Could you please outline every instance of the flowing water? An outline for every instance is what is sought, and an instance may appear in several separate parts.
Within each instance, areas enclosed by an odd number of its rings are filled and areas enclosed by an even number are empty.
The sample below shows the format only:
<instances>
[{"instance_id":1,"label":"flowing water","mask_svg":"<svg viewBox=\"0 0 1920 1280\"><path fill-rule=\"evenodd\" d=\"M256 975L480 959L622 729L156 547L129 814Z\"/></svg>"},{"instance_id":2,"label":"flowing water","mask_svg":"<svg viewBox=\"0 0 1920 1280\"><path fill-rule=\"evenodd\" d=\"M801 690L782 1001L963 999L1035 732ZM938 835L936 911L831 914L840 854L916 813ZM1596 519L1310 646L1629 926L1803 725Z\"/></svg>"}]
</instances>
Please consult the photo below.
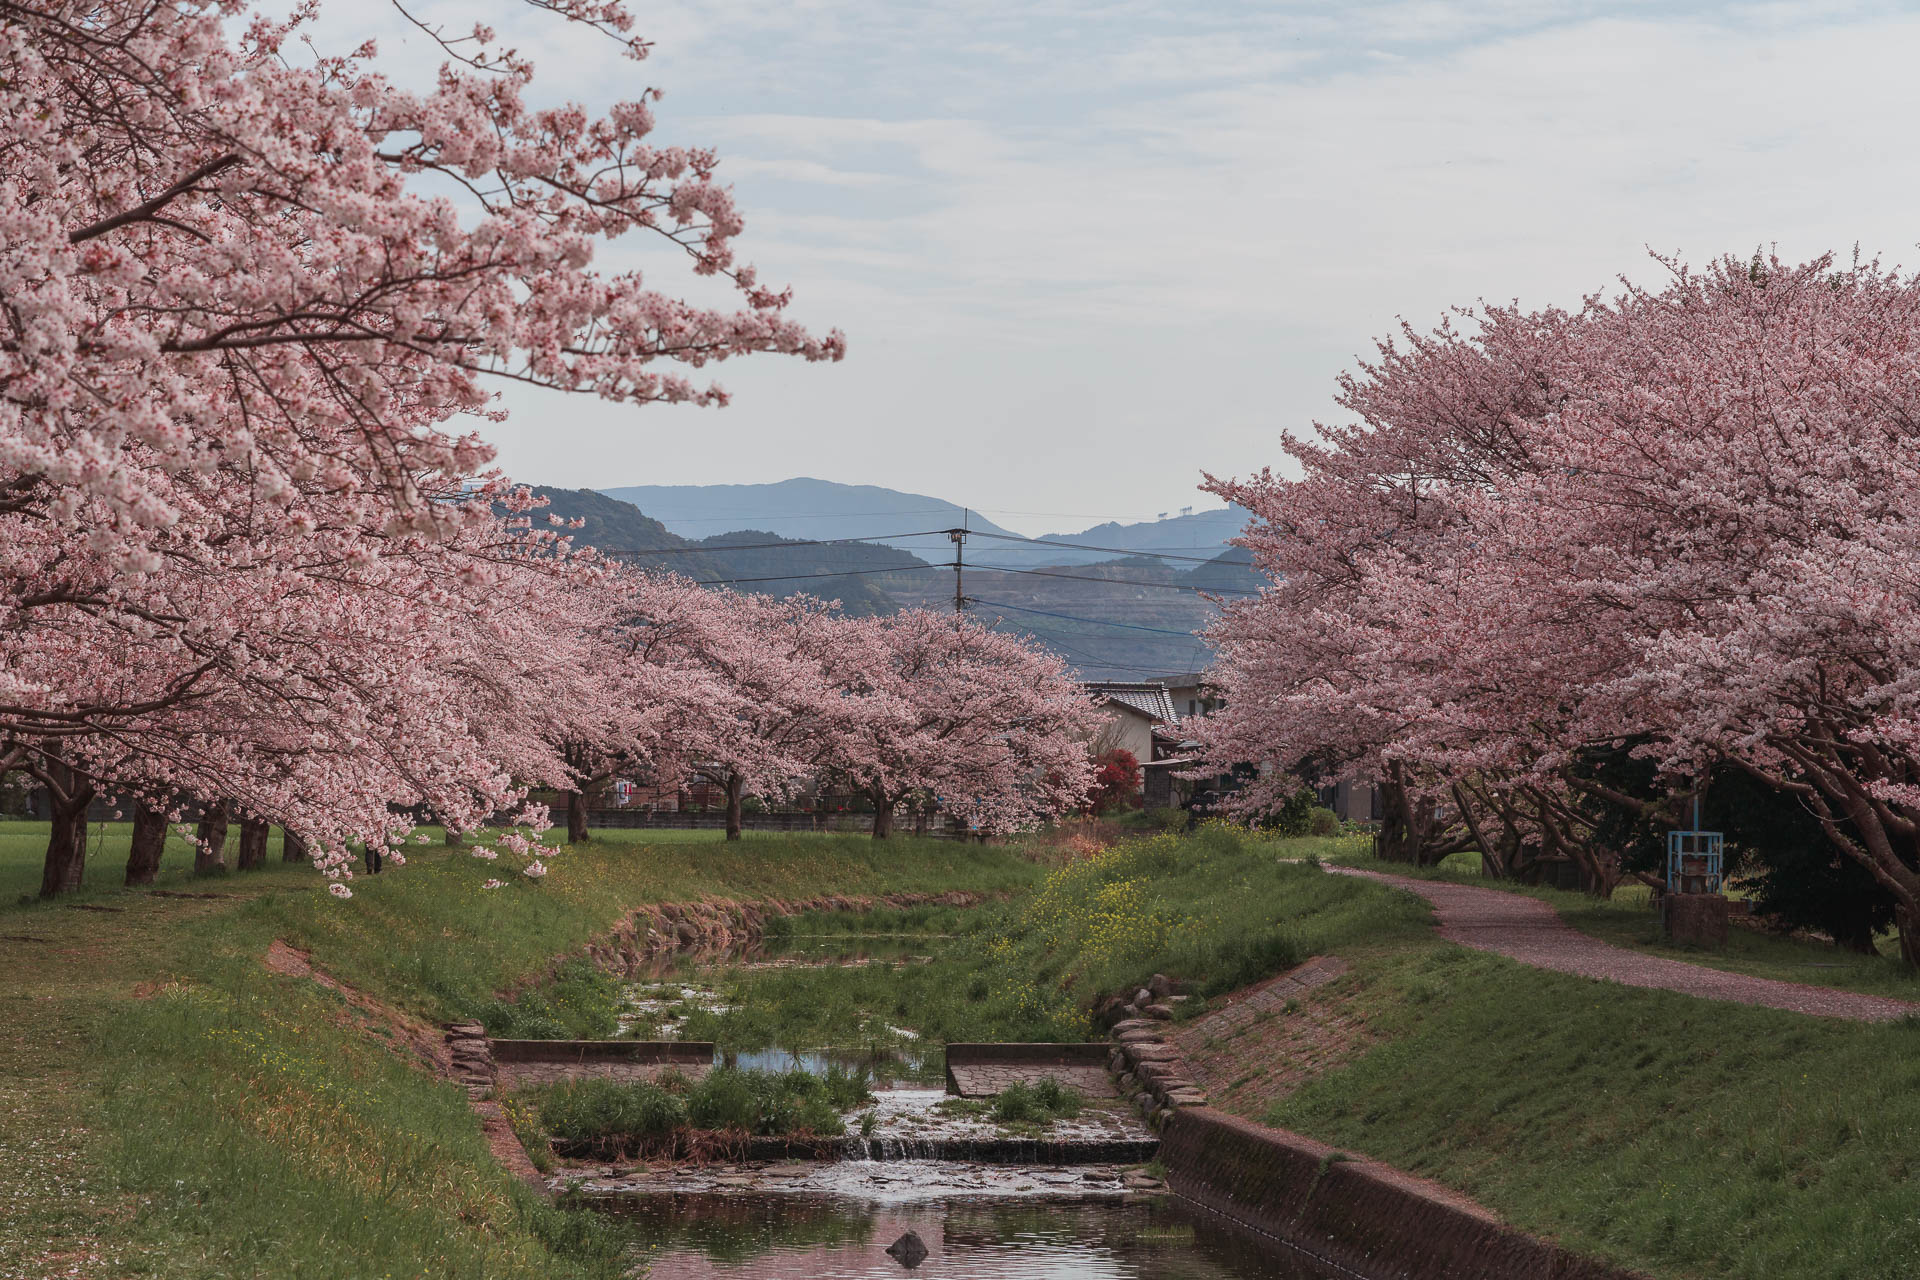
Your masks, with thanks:
<instances>
[{"instance_id":1,"label":"flowing water","mask_svg":"<svg viewBox=\"0 0 1920 1280\"><path fill-rule=\"evenodd\" d=\"M629 1231L637 1274L656 1280L860 1280L867 1277L965 1277L969 1280L1317 1280L1345 1275L1271 1240L1253 1241L1162 1196L1128 1192L1124 1167L1151 1156L1151 1135L1118 1099L1091 1098L1078 1117L1057 1120L1019 1145L980 1110L954 1109L944 1093L944 1050L905 1027L874 1021L868 1049L718 1050L715 1063L777 1071L861 1068L872 1074L879 1092L860 1118L850 1115L842 1160L808 1164L610 1168L581 1185L594 1204ZM930 936L840 936L783 938L720 953L666 958L627 989L627 1033L671 1040L730 1011L725 973L815 965L914 964L940 941ZM911 1266L886 1251L911 1230L926 1250Z\"/></svg>"},{"instance_id":2,"label":"flowing water","mask_svg":"<svg viewBox=\"0 0 1920 1280\"><path fill-rule=\"evenodd\" d=\"M918 1203L874 1203L834 1196L799 1194L659 1193L608 1199L603 1210L631 1231L636 1259L650 1263L649 1280L863 1280L875 1277L941 1277L974 1280L1328 1280L1345 1275L1271 1242L1255 1243L1188 1212L1167 1198L1049 1199L958 1198ZM910 1230L924 1242L926 1257L910 1269L886 1250Z\"/></svg>"}]
</instances>

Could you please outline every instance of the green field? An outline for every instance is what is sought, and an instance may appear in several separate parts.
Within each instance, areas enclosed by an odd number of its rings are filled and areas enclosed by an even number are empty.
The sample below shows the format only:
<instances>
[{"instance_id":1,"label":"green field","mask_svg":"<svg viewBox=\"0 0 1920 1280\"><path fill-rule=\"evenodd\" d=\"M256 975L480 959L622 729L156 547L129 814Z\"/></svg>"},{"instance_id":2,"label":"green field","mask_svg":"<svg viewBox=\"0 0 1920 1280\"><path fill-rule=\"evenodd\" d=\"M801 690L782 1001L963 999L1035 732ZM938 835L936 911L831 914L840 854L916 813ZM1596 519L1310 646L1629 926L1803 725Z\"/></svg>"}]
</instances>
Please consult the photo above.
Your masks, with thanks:
<instances>
[{"instance_id":1,"label":"green field","mask_svg":"<svg viewBox=\"0 0 1920 1280\"><path fill-rule=\"evenodd\" d=\"M742 1035L823 1036L881 1013L939 1034L1083 1034L1089 999L1163 970L1212 995L1320 952L1346 957L1352 972L1312 994L1365 1025L1366 1048L1274 1108L1271 1120L1463 1188L1520 1226L1661 1277L1909 1277L1919 1256L1920 1022L1862 1027L1541 973L1437 939L1423 903L1367 882L1329 876L1300 858L1340 854L1337 842L1264 840L1222 831L1134 840L1087 860L1049 867L1014 849L856 837L753 837L732 844L609 831L554 858L550 877L483 890L498 867L430 842L403 869L355 881L355 898L337 902L303 866L192 880L177 849L160 886L168 895L116 889L126 828L107 827L84 894L63 902L1 905L0 1152L15 1175L0 1208L0 1276L327 1277L581 1277L619 1274L627 1265L592 1217L549 1206L494 1165L462 1094L427 1074L373 1021L310 980L272 972L261 961L275 938L311 952L315 965L427 1023L483 1011L639 903L960 889L1013 895L979 912L796 920L796 932L896 925L956 936L938 964L741 977L752 1015ZM10 885L36 886L43 826L0 826L0 873ZM1806 949L1722 962L1792 964ZM563 1002L564 983L534 994Z\"/></svg>"}]
</instances>

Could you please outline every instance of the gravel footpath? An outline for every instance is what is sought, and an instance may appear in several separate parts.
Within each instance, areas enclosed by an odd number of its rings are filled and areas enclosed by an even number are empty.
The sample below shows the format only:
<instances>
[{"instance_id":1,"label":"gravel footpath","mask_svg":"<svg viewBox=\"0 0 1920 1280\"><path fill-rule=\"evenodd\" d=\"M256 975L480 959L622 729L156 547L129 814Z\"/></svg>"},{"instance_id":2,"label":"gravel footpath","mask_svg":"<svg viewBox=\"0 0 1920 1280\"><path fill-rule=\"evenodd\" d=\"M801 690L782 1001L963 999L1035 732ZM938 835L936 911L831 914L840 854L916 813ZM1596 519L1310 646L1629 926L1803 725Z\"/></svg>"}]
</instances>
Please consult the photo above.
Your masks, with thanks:
<instances>
[{"instance_id":1,"label":"gravel footpath","mask_svg":"<svg viewBox=\"0 0 1920 1280\"><path fill-rule=\"evenodd\" d=\"M1328 867L1329 871L1369 878L1421 896L1435 906L1441 936L1471 948L1498 953L1537 967L1640 987L1665 989L1697 997L1781 1009L1809 1015L1859 1021L1889 1021L1920 1012L1920 1005L1899 1000L1744 975L1624 949L1582 934L1565 923L1549 904L1529 896L1441 881L1429 881L1350 868Z\"/></svg>"}]
</instances>

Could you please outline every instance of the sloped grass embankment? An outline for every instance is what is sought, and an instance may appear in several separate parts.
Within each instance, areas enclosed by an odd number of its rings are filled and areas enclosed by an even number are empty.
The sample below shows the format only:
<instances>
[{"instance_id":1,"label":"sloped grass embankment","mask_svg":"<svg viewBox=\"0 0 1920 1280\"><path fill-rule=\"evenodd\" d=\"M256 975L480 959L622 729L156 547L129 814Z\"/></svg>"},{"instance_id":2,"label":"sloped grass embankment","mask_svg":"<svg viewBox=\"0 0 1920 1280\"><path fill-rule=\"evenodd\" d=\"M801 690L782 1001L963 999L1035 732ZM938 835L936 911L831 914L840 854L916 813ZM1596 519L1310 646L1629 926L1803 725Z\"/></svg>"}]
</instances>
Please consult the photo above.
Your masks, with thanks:
<instances>
[{"instance_id":1,"label":"sloped grass embankment","mask_svg":"<svg viewBox=\"0 0 1920 1280\"><path fill-rule=\"evenodd\" d=\"M392 874L355 880L352 901L331 899L311 871L292 866L187 883L173 851L162 887L219 897L170 898L115 889L127 828L109 826L93 874L102 884L71 902L0 907L0 958L10 977L0 1007L0 1153L19 1174L0 1208L0 1277L139 1275L174 1277L574 1277L618 1274L622 1265L594 1217L549 1207L494 1163L461 1091L418 1067L409 1047L387 1043L386 1029L310 979L270 971L262 959L276 937L311 953L315 967L427 1023L470 1015L503 988L536 975L638 904L709 897L738 899L947 890L1006 891L1032 883L1039 871L1008 850L899 839L878 849L866 838L766 837L732 843L642 843L612 831L560 856L547 880L481 888L498 867L430 844ZM5 882L26 882L46 828L7 824Z\"/></svg>"}]
</instances>

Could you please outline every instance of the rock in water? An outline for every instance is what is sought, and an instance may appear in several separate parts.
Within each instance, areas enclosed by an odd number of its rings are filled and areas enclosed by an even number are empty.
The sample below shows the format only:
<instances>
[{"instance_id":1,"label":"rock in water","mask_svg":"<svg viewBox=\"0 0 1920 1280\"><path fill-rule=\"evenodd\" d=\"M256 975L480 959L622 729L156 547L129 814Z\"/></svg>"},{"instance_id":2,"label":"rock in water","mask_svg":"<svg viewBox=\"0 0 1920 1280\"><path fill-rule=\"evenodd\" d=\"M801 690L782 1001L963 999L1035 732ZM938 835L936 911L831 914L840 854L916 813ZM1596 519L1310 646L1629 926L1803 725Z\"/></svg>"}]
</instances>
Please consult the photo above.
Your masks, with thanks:
<instances>
[{"instance_id":1,"label":"rock in water","mask_svg":"<svg viewBox=\"0 0 1920 1280\"><path fill-rule=\"evenodd\" d=\"M884 1251L904 1267L910 1269L917 1267L928 1255L927 1247L915 1231L909 1230Z\"/></svg>"}]
</instances>

